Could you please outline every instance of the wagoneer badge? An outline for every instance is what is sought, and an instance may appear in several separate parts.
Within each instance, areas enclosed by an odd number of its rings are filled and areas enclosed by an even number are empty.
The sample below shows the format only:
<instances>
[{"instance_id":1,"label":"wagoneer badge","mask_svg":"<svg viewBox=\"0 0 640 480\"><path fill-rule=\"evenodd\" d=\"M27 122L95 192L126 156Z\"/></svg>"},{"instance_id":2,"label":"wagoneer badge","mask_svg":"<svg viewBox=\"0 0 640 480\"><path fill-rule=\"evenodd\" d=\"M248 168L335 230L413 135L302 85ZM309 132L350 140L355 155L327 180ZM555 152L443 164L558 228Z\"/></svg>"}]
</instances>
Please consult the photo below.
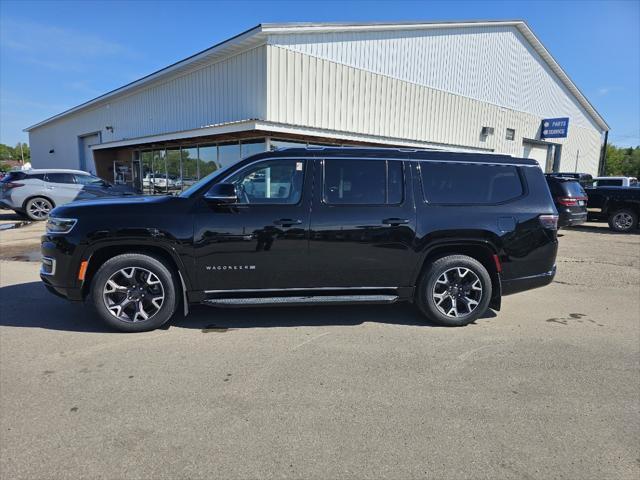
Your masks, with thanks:
<instances>
[{"instance_id":1,"label":"wagoneer badge","mask_svg":"<svg viewBox=\"0 0 640 480\"><path fill-rule=\"evenodd\" d=\"M216 270L218 271L241 270L254 270L256 269L255 265L206 265L205 267L207 271L212 271Z\"/></svg>"}]
</instances>

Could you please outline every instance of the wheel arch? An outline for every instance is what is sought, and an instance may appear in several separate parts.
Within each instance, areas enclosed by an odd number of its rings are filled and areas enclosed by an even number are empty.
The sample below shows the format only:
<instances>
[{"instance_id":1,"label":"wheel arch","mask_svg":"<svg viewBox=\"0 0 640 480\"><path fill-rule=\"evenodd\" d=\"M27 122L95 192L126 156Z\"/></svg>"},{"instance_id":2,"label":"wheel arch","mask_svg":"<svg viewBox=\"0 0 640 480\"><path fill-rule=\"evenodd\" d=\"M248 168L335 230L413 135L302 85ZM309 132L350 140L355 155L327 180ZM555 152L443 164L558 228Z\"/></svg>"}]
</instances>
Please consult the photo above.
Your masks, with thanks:
<instances>
[{"instance_id":1,"label":"wheel arch","mask_svg":"<svg viewBox=\"0 0 640 480\"><path fill-rule=\"evenodd\" d=\"M32 194L25 198L25 199L22 204L22 209L26 210L26 206L29 201L35 198L43 198L50 202L51 203L53 208L55 208L56 204L51 197L41 194Z\"/></svg>"},{"instance_id":2,"label":"wheel arch","mask_svg":"<svg viewBox=\"0 0 640 480\"><path fill-rule=\"evenodd\" d=\"M495 259L499 252L495 245L491 242L485 239L467 239L463 240L444 241L431 246L423 252L423 256L418 273L414 280L414 285L418 286L419 280L427 267L435 260L442 257L450 255L466 255L479 261L487 270L490 276L492 285L492 295L489 307L495 310L500 310L501 304L501 286L500 273Z\"/></svg>"},{"instance_id":3,"label":"wheel arch","mask_svg":"<svg viewBox=\"0 0 640 480\"><path fill-rule=\"evenodd\" d=\"M81 288L83 299L90 293L91 285L96 273L106 260L118 255L128 253L134 253L152 256L164 261L176 277L176 289L183 292L182 299L185 316L188 311L188 306L187 291L191 285L187 270L175 251L159 244L147 245L123 243L122 244L98 245L82 256L88 262L84 280Z\"/></svg>"},{"instance_id":4,"label":"wheel arch","mask_svg":"<svg viewBox=\"0 0 640 480\"><path fill-rule=\"evenodd\" d=\"M640 215L640 202L637 203L633 202L628 202L621 200L619 201L610 201L608 205L607 214L608 216L613 214L620 210L627 209L633 211L636 215Z\"/></svg>"}]
</instances>

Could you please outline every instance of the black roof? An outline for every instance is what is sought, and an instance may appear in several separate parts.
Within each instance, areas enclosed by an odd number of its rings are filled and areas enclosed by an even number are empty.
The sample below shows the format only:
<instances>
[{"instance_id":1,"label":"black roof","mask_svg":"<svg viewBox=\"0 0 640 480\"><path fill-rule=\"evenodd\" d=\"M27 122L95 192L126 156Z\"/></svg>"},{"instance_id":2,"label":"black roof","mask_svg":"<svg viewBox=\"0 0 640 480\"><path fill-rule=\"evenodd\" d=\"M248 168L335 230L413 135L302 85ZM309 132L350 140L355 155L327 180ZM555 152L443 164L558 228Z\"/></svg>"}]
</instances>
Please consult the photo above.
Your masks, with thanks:
<instances>
[{"instance_id":1,"label":"black roof","mask_svg":"<svg viewBox=\"0 0 640 480\"><path fill-rule=\"evenodd\" d=\"M286 148L259 154L251 157L255 159L261 158L280 157L348 158L371 159L397 159L443 161L500 164L513 164L529 166L537 166L538 164L535 160L514 157L507 155L488 153L458 152L437 150L427 150L392 148L331 147L312 147L302 148L296 147L294 148Z\"/></svg>"}]
</instances>

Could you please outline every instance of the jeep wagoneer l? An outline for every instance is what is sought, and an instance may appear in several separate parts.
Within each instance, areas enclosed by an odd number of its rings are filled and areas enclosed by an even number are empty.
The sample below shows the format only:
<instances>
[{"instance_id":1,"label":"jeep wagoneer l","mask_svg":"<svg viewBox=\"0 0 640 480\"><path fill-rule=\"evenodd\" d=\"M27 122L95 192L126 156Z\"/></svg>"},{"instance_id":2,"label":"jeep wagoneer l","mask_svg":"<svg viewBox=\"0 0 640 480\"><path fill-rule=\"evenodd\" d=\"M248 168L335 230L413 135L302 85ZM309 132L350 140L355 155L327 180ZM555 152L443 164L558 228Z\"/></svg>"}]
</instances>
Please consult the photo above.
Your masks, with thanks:
<instances>
[{"instance_id":1,"label":"jeep wagoneer l","mask_svg":"<svg viewBox=\"0 0 640 480\"><path fill-rule=\"evenodd\" d=\"M41 278L50 291L71 300L91 302L105 322L117 329L130 332L154 329L169 321L178 310L187 315L190 305L201 303L217 307L247 307L412 302L429 321L447 326L465 326L491 309L500 310L502 296L549 284L554 277L557 246L557 213L542 171L535 161L502 155L389 149L343 148L299 148L256 154L228 168L217 170L177 196L138 197L73 203L53 209L43 238Z\"/></svg>"}]
</instances>

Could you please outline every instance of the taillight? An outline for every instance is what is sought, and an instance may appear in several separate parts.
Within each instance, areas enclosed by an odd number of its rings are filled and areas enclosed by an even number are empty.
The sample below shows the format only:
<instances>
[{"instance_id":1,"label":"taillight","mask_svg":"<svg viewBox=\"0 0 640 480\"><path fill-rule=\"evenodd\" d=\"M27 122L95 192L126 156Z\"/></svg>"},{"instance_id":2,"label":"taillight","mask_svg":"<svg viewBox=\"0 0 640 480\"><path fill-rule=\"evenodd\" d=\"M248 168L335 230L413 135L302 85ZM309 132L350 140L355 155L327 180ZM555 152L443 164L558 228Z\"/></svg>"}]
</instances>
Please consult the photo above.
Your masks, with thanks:
<instances>
[{"instance_id":1,"label":"taillight","mask_svg":"<svg viewBox=\"0 0 640 480\"><path fill-rule=\"evenodd\" d=\"M6 190L10 189L24 186L24 184L15 182L8 182L2 184Z\"/></svg>"},{"instance_id":2,"label":"taillight","mask_svg":"<svg viewBox=\"0 0 640 480\"><path fill-rule=\"evenodd\" d=\"M540 215L539 220L544 229L557 230L558 219L558 215Z\"/></svg>"},{"instance_id":3,"label":"taillight","mask_svg":"<svg viewBox=\"0 0 640 480\"><path fill-rule=\"evenodd\" d=\"M558 204L565 206L577 206L579 203L579 201L583 201L587 200L586 197L556 197L556 200Z\"/></svg>"}]
</instances>

